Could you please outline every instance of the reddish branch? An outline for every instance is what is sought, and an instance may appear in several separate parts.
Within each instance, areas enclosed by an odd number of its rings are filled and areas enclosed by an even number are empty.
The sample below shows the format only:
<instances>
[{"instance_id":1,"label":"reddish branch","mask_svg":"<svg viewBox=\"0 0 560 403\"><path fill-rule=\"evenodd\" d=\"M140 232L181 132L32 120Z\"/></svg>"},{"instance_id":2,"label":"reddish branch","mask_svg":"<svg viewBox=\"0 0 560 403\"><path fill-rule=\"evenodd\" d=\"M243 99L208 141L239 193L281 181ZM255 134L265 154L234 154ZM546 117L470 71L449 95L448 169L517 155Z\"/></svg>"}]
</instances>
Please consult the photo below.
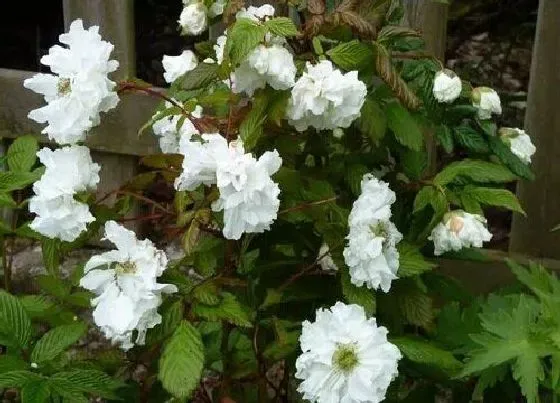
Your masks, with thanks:
<instances>
[{"instance_id":1,"label":"reddish branch","mask_svg":"<svg viewBox=\"0 0 560 403\"><path fill-rule=\"evenodd\" d=\"M326 199L312 202L306 203L282 210L278 212L278 215L284 214L295 211L303 210L312 207L332 202L336 201L338 197L337 196Z\"/></svg>"}]
</instances>

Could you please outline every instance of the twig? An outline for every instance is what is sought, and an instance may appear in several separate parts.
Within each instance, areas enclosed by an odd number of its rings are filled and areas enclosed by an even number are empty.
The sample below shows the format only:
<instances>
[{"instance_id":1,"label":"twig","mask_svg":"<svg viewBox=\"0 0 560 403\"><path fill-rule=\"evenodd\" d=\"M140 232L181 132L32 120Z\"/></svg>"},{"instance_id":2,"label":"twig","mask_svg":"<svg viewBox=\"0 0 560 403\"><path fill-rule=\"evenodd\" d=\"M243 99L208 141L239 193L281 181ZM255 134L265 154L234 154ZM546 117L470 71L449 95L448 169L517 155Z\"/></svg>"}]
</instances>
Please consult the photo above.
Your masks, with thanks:
<instances>
[{"instance_id":1,"label":"twig","mask_svg":"<svg viewBox=\"0 0 560 403\"><path fill-rule=\"evenodd\" d=\"M173 212L169 210L164 206L157 202L151 199L140 194L134 192L121 190L116 190L116 194L124 195L128 195L133 197L146 203L154 206L155 207L168 214L174 214Z\"/></svg>"},{"instance_id":2,"label":"twig","mask_svg":"<svg viewBox=\"0 0 560 403\"><path fill-rule=\"evenodd\" d=\"M139 216L126 218L122 218L117 221L121 222L140 221L146 221L153 220L161 218L166 216L163 214L150 214L152 215L143 216Z\"/></svg>"},{"instance_id":3,"label":"twig","mask_svg":"<svg viewBox=\"0 0 560 403\"><path fill-rule=\"evenodd\" d=\"M337 196L326 199L312 202L306 203L296 206L279 211L278 214L279 215L295 211L303 210L307 208L316 206L332 202L337 200L338 196Z\"/></svg>"}]
</instances>

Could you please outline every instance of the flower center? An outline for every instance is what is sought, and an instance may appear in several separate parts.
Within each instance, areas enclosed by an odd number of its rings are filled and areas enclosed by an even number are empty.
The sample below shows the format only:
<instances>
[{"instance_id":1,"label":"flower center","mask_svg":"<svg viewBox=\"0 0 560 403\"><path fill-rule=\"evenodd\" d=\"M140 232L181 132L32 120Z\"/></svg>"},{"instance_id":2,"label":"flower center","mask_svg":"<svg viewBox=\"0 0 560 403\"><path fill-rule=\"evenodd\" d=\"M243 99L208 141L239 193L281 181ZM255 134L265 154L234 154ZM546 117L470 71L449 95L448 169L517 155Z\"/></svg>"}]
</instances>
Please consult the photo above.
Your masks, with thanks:
<instances>
[{"instance_id":1,"label":"flower center","mask_svg":"<svg viewBox=\"0 0 560 403\"><path fill-rule=\"evenodd\" d=\"M332 358L332 365L344 372L349 372L355 368L359 362L358 358L354 344L340 344L335 351Z\"/></svg>"},{"instance_id":2,"label":"flower center","mask_svg":"<svg viewBox=\"0 0 560 403\"><path fill-rule=\"evenodd\" d=\"M69 94L71 91L71 80L68 78L60 78L57 84L57 90L59 95L62 96Z\"/></svg>"},{"instance_id":3,"label":"flower center","mask_svg":"<svg viewBox=\"0 0 560 403\"><path fill-rule=\"evenodd\" d=\"M389 232L387 225L384 222L380 221L380 222L370 226L370 228L372 232L376 237L380 237L386 239L387 239Z\"/></svg>"},{"instance_id":4,"label":"flower center","mask_svg":"<svg viewBox=\"0 0 560 403\"><path fill-rule=\"evenodd\" d=\"M123 262L125 263L120 263L115 266L115 270L117 274L135 274L136 272L136 265L132 262Z\"/></svg>"},{"instance_id":5,"label":"flower center","mask_svg":"<svg viewBox=\"0 0 560 403\"><path fill-rule=\"evenodd\" d=\"M457 234L461 231L464 226L464 222L462 218L457 216L455 216L451 218L450 223L450 229Z\"/></svg>"}]
</instances>

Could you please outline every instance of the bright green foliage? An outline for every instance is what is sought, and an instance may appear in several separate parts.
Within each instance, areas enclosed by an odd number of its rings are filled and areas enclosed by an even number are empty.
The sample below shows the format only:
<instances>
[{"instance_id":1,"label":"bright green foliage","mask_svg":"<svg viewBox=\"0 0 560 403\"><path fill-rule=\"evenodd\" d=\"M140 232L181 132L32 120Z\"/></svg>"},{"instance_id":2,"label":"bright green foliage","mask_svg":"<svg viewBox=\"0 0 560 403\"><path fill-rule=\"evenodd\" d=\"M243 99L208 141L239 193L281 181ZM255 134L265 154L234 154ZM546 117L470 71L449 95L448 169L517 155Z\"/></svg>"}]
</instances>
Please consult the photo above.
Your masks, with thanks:
<instances>
[{"instance_id":1,"label":"bright green foliage","mask_svg":"<svg viewBox=\"0 0 560 403\"><path fill-rule=\"evenodd\" d=\"M202 342L198 330L190 323L183 321L177 328L171 337L166 343L160 360L158 377L161 381L165 389L178 398L184 398L189 397L198 384L202 373L204 357Z\"/></svg>"},{"instance_id":2,"label":"bright green foliage","mask_svg":"<svg viewBox=\"0 0 560 403\"><path fill-rule=\"evenodd\" d=\"M7 163L10 170L16 172L29 172L35 164L37 158L36 154L38 150L38 142L32 135L28 135L17 138L8 149L7 156Z\"/></svg>"},{"instance_id":3,"label":"bright green foliage","mask_svg":"<svg viewBox=\"0 0 560 403\"><path fill-rule=\"evenodd\" d=\"M0 340L2 340L2 344L5 344L22 349L26 348L31 338L31 322L21 302L15 297L0 289Z\"/></svg>"},{"instance_id":4,"label":"bright green foliage","mask_svg":"<svg viewBox=\"0 0 560 403\"><path fill-rule=\"evenodd\" d=\"M55 358L78 340L85 332L87 328L84 323L79 323L72 325L65 325L54 328L41 337L34 347L31 356L31 360L37 364L54 359Z\"/></svg>"}]
</instances>

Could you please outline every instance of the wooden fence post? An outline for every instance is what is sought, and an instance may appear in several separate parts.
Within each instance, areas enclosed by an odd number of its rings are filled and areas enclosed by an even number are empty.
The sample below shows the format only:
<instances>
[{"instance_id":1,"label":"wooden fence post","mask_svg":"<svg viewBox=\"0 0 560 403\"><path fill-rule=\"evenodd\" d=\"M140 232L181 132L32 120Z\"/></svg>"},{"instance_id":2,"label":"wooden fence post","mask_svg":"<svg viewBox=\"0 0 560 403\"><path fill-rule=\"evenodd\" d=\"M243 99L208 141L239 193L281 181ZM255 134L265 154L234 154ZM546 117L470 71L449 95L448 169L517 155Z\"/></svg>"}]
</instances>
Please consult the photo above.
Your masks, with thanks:
<instances>
[{"instance_id":1,"label":"wooden fence post","mask_svg":"<svg viewBox=\"0 0 560 403\"><path fill-rule=\"evenodd\" d=\"M445 56L447 29L448 5L441 3L437 3L432 0L409 0L405 2L406 15L405 16L407 25L421 32L422 36L426 43L426 49L428 53L432 54L439 59L443 60Z\"/></svg>"},{"instance_id":2,"label":"wooden fence post","mask_svg":"<svg viewBox=\"0 0 560 403\"><path fill-rule=\"evenodd\" d=\"M560 0L540 0L536 36L534 45L525 123L525 128L537 147L537 152L533 159L532 167L536 175L536 180L532 182L521 182L518 186L518 195L527 214L527 218L514 214L510 244L510 251L528 254L538 257L560 258L560 232L550 232L551 228L560 223L560 139L560 116L558 109L560 102L560 31Z\"/></svg>"},{"instance_id":3,"label":"wooden fence post","mask_svg":"<svg viewBox=\"0 0 560 403\"><path fill-rule=\"evenodd\" d=\"M83 20L85 27L97 24L100 28L100 33L104 39L111 42L114 46L113 57L119 61L119 69L111 76L115 81L135 76L136 70L134 17L134 0L63 0L64 19L66 30L72 21L79 17ZM98 189L100 195L117 188L125 183L137 173L138 157L130 155L114 154L103 152L92 151L92 158L101 165L100 182ZM119 142L118 137L112 141ZM94 132L89 136L96 136ZM146 116L146 120L150 117Z\"/></svg>"}]
</instances>

